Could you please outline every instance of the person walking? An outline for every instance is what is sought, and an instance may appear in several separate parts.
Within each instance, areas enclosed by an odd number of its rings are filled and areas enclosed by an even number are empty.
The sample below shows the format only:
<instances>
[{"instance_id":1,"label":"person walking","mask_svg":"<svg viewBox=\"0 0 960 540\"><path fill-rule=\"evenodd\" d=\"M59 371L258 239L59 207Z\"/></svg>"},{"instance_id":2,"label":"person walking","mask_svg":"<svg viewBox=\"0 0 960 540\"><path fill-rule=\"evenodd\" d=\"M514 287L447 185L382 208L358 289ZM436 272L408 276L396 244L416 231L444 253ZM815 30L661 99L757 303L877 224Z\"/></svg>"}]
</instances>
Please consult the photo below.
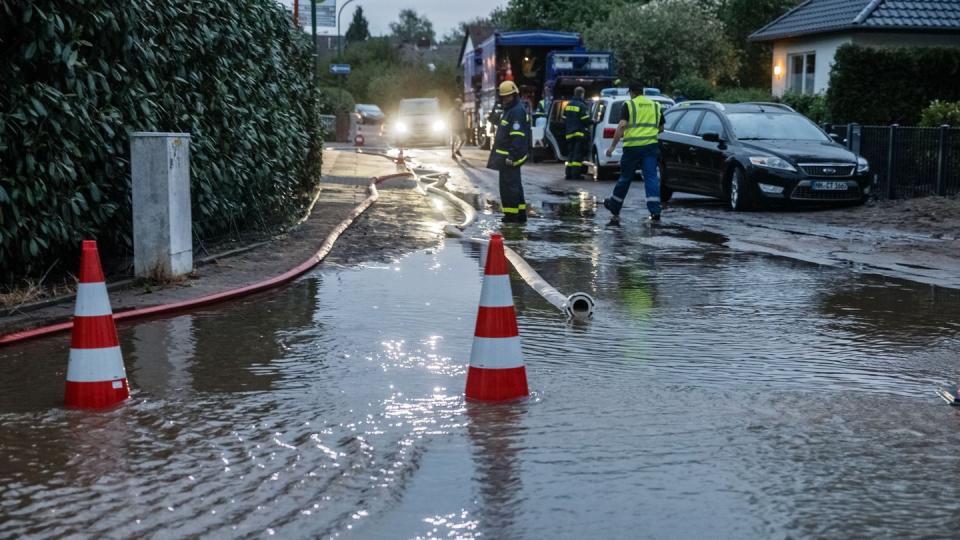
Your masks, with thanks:
<instances>
[{"instance_id":1,"label":"person walking","mask_svg":"<svg viewBox=\"0 0 960 540\"><path fill-rule=\"evenodd\" d=\"M630 100L624 102L620 119L611 145L605 153L610 158L619 143L623 139L623 152L621 160L621 174L611 197L604 200L604 207L613 214L610 224L619 224L619 216L625 198L639 166L642 171L646 195L646 204L652 221L659 221L661 217L660 186L658 166L660 153L659 142L659 135L663 130L664 120L660 104L643 95L643 85L637 81L629 84Z\"/></svg>"},{"instance_id":2,"label":"person walking","mask_svg":"<svg viewBox=\"0 0 960 540\"><path fill-rule=\"evenodd\" d=\"M449 121L451 132L451 154L454 161L458 157L463 157L460 151L466 139L466 127L462 107L462 99L456 98L454 107L450 110Z\"/></svg>"},{"instance_id":3,"label":"person walking","mask_svg":"<svg viewBox=\"0 0 960 540\"><path fill-rule=\"evenodd\" d=\"M487 164L487 168L499 171L499 187L503 216L502 221L506 223L522 223L528 221L521 176L521 166L527 161L531 137L530 118L519 97L519 91L515 83L506 80L499 87L503 110Z\"/></svg>"},{"instance_id":4,"label":"person walking","mask_svg":"<svg viewBox=\"0 0 960 540\"><path fill-rule=\"evenodd\" d=\"M568 158L565 169L565 179L570 180L581 180L583 176L583 162L587 145L587 135L590 125L590 115L589 108L584 101L585 91L583 87L576 87L574 91L574 98L568 101L564 109L565 135Z\"/></svg>"}]
</instances>

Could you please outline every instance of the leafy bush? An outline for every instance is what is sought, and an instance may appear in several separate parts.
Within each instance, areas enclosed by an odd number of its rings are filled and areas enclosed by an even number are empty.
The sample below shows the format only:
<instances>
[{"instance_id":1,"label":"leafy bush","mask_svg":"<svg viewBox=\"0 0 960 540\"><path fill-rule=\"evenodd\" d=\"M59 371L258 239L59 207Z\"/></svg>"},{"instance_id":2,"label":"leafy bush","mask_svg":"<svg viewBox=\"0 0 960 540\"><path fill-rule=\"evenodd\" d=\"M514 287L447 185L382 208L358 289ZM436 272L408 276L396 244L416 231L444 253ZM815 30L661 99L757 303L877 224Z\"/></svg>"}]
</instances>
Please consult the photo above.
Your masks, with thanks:
<instances>
[{"instance_id":1,"label":"leafy bush","mask_svg":"<svg viewBox=\"0 0 960 540\"><path fill-rule=\"evenodd\" d=\"M716 93L713 99L723 103L736 103L756 101L763 102L767 102L774 101L769 90L760 88L724 88Z\"/></svg>"},{"instance_id":2,"label":"leafy bush","mask_svg":"<svg viewBox=\"0 0 960 540\"><path fill-rule=\"evenodd\" d=\"M935 100L926 108L922 111L921 116L920 125L926 127L938 127L943 125L960 126L960 102L950 102Z\"/></svg>"},{"instance_id":3,"label":"leafy bush","mask_svg":"<svg viewBox=\"0 0 960 540\"><path fill-rule=\"evenodd\" d=\"M919 122L922 108L933 100L960 101L960 47L881 48L869 48L846 44L837 51L827 96L829 109L834 121L839 123L854 122L883 125L893 123L909 125Z\"/></svg>"},{"instance_id":4,"label":"leafy bush","mask_svg":"<svg viewBox=\"0 0 960 540\"><path fill-rule=\"evenodd\" d=\"M674 97L683 97L689 100L712 100L716 94L716 88L711 82L703 78L692 75L687 75L678 78L670 83Z\"/></svg>"},{"instance_id":5,"label":"leafy bush","mask_svg":"<svg viewBox=\"0 0 960 540\"><path fill-rule=\"evenodd\" d=\"M185 2L178 0L146 0L120 3L106 0L34 0L30 2L4 2L0 8L0 166L0 270L6 278L40 272L60 258L61 268L73 269L81 238L100 238L106 251L122 252L131 245L129 131L190 132L194 232L202 237L241 227L282 221L298 212L303 196L318 181L322 138L312 81L310 45L304 33L294 29L283 8L272 0L248 0L244 2Z\"/></svg>"},{"instance_id":6,"label":"leafy bush","mask_svg":"<svg viewBox=\"0 0 960 540\"><path fill-rule=\"evenodd\" d=\"M827 97L822 94L811 94L787 93L781 99L781 101L812 120L817 123L827 123L831 122L831 117L827 102Z\"/></svg>"},{"instance_id":7,"label":"leafy bush","mask_svg":"<svg viewBox=\"0 0 960 540\"><path fill-rule=\"evenodd\" d=\"M354 110L355 102L353 96L345 90L338 88L323 87L319 88L320 112L323 114L332 114L350 112Z\"/></svg>"}]
</instances>

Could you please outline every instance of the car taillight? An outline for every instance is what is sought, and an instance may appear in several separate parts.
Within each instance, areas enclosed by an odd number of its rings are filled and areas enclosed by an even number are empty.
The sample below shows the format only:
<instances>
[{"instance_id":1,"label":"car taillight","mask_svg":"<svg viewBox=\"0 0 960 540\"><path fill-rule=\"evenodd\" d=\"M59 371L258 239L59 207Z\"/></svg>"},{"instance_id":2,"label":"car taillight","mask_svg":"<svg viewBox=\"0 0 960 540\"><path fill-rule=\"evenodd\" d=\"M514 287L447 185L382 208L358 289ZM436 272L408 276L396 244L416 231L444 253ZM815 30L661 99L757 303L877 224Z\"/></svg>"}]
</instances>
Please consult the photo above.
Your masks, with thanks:
<instances>
[{"instance_id":1,"label":"car taillight","mask_svg":"<svg viewBox=\"0 0 960 540\"><path fill-rule=\"evenodd\" d=\"M606 127L608 128L604 128L603 133L603 138L606 139L611 139L615 136L616 128Z\"/></svg>"}]
</instances>

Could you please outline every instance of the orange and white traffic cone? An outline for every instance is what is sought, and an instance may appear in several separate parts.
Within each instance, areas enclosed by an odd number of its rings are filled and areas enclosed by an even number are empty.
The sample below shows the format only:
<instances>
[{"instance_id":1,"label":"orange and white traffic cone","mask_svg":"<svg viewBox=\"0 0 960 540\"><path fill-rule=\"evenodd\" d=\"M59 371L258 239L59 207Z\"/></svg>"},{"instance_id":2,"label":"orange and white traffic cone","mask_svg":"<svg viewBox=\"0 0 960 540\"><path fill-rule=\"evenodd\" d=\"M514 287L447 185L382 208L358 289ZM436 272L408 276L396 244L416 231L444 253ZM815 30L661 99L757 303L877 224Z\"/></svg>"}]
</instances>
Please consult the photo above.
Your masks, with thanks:
<instances>
[{"instance_id":1,"label":"orange and white traffic cone","mask_svg":"<svg viewBox=\"0 0 960 540\"><path fill-rule=\"evenodd\" d=\"M500 234L493 234L489 242L474 339L470 360L465 394L467 399L485 401L504 401L525 397L529 394L509 276L507 260L504 254L503 239Z\"/></svg>"},{"instance_id":2,"label":"orange and white traffic cone","mask_svg":"<svg viewBox=\"0 0 960 540\"><path fill-rule=\"evenodd\" d=\"M117 334L95 240L84 240L82 246L81 263L70 353L67 374L65 403L67 407L97 409L111 407L129 398L129 390Z\"/></svg>"}]
</instances>

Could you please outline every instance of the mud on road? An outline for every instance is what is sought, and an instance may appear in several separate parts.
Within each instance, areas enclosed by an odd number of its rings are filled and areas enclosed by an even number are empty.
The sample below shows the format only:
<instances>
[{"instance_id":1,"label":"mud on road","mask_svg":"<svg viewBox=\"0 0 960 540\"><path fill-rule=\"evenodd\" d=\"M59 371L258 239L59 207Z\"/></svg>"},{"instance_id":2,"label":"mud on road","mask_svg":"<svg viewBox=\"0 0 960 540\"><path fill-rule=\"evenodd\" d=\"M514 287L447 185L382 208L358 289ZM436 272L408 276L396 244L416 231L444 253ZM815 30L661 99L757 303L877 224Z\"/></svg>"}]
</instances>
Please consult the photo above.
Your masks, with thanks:
<instances>
[{"instance_id":1,"label":"mud on road","mask_svg":"<svg viewBox=\"0 0 960 540\"><path fill-rule=\"evenodd\" d=\"M960 289L960 199L935 197L898 201L883 201L859 207L786 209L736 213L729 211L721 201L678 193L666 207L660 227L679 227L694 233L700 233L733 250L779 256L825 266L844 267L856 272L900 278L931 285ZM598 224L605 224L610 214L596 204L612 192L614 181L569 181L562 178L563 166L557 163L538 163L523 167L528 206L543 214L555 215L558 208L573 209L574 213L593 212ZM494 201L498 198L497 174L484 168L487 152L472 148L464 150L464 159L455 162L442 150L412 151L422 162L453 170L449 186L467 196ZM636 182L628 197L622 216L624 223L634 225L645 221L647 214L640 185Z\"/></svg>"}]
</instances>

